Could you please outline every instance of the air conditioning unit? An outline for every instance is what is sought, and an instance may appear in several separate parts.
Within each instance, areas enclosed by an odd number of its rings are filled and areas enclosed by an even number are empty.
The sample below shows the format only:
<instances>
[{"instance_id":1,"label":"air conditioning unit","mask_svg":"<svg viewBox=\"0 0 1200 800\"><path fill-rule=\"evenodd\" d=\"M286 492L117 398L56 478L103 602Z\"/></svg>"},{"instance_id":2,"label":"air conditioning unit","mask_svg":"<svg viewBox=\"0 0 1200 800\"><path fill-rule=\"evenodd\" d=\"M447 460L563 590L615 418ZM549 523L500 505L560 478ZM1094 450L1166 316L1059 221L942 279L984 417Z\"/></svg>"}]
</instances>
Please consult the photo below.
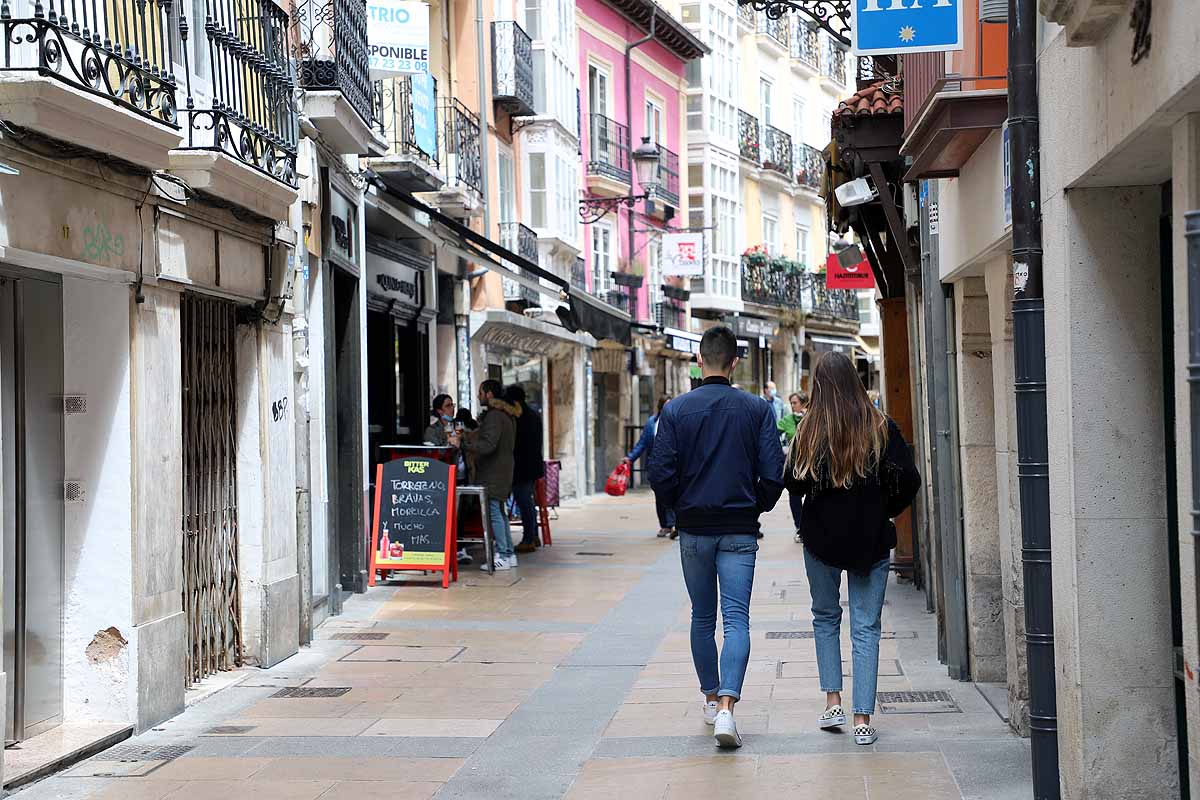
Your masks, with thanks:
<instances>
[{"instance_id":1,"label":"air conditioning unit","mask_svg":"<svg viewBox=\"0 0 1200 800\"><path fill-rule=\"evenodd\" d=\"M980 0L979 5L979 21L986 23L1006 23L1008 20L1008 0Z\"/></svg>"}]
</instances>

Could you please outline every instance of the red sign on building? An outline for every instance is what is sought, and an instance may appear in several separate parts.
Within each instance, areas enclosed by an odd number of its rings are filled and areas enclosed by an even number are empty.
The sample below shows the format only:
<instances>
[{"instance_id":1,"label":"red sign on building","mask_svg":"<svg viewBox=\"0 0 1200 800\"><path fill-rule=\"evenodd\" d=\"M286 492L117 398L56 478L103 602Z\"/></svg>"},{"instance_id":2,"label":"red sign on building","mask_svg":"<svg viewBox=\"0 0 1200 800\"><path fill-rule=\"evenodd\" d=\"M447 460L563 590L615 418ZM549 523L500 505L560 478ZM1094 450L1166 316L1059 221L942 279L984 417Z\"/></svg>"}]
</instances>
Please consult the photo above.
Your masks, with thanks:
<instances>
[{"instance_id":1,"label":"red sign on building","mask_svg":"<svg viewBox=\"0 0 1200 800\"><path fill-rule=\"evenodd\" d=\"M870 289L874 287L874 280L869 261L865 258L861 258L861 251L856 247L851 249L859 256L861 260L846 259L851 262L844 265L838 254L830 254L827 259L826 270L826 287L832 289Z\"/></svg>"}]
</instances>

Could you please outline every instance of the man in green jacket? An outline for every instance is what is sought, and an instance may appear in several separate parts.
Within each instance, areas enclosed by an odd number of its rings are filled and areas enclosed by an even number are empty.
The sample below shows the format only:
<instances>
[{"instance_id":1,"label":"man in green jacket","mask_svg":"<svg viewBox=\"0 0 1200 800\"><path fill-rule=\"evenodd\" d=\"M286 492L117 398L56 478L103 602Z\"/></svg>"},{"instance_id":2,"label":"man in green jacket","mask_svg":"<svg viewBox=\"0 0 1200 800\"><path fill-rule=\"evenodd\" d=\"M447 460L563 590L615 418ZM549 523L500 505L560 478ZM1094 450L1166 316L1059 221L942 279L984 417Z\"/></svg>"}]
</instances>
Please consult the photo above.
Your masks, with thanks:
<instances>
[{"instance_id":1,"label":"man in green jacket","mask_svg":"<svg viewBox=\"0 0 1200 800\"><path fill-rule=\"evenodd\" d=\"M505 505L512 488L514 469L514 447L516 439L516 420L521 414L520 407L502 400L503 386L499 381L489 379L480 384L479 399L482 410L478 432L464 443L464 449L476 457L475 480L487 489L488 507L495 544L494 568L498 570L506 570L517 566ZM488 569L487 563L481 565L481 569Z\"/></svg>"}]
</instances>

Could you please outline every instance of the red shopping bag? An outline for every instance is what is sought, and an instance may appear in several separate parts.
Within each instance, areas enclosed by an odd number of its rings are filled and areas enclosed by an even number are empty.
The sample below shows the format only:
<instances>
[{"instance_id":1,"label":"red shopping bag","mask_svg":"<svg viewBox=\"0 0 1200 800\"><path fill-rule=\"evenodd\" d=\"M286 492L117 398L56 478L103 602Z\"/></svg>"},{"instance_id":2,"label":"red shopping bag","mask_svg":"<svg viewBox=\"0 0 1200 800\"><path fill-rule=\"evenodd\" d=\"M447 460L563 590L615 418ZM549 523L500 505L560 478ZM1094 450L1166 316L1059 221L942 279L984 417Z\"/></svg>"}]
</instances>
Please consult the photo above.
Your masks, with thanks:
<instances>
[{"instance_id":1,"label":"red shopping bag","mask_svg":"<svg viewBox=\"0 0 1200 800\"><path fill-rule=\"evenodd\" d=\"M606 482L605 491L608 495L617 496L622 496L626 493L630 472L629 464L622 462L611 472Z\"/></svg>"}]
</instances>

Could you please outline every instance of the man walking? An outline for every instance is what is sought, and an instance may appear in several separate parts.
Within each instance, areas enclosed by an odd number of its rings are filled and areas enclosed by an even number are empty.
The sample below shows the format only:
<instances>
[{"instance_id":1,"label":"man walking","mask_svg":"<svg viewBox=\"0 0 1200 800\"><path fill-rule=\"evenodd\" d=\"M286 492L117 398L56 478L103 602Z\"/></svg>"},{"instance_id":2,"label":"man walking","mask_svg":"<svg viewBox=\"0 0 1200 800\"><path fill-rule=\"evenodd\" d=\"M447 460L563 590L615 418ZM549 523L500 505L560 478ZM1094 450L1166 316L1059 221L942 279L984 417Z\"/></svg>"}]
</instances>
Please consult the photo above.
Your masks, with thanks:
<instances>
[{"instance_id":1,"label":"man walking","mask_svg":"<svg viewBox=\"0 0 1200 800\"><path fill-rule=\"evenodd\" d=\"M505 400L520 408L520 415L517 419L514 455L513 495L520 513L522 528L522 541L515 546L515 552L519 554L533 553L540 545L537 507L535 501L536 482L545 475L545 464L543 456L543 427L541 415L528 404L524 388L515 384L507 388Z\"/></svg>"},{"instance_id":2,"label":"man walking","mask_svg":"<svg viewBox=\"0 0 1200 800\"><path fill-rule=\"evenodd\" d=\"M644 464L648 466L653 452L654 440L659 418L670 397L663 396L658 399L657 413L649 418L633 450L623 459L623 463L630 466L640 458L645 458ZM656 511L660 526L657 536L661 538L668 536L673 539L677 538L675 515L673 510L662 502L661 498L656 495Z\"/></svg>"},{"instance_id":3,"label":"man walking","mask_svg":"<svg viewBox=\"0 0 1200 800\"><path fill-rule=\"evenodd\" d=\"M505 505L512 488L514 469L514 450L516 439L516 420L521 414L521 408L502 399L503 388L499 381L489 379L480 384L479 399L482 410L478 431L464 443L464 450L476 458L475 481L486 488L488 499L488 509L495 545L493 565L496 570L506 570L517 566L517 558L514 553ZM489 569L486 563L481 565L481 569Z\"/></svg>"},{"instance_id":4,"label":"man walking","mask_svg":"<svg viewBox=\"0 0 1200 800\"><path fill-rule=\"evenodd\" d=\"M733 717L734 704L739 700L749 659L749 609L758 541L759 515L773 509L783 490L783 458L774 411L764 399L733 389L729 380L737 361L737 340L730 328L718 326L705 333L700 344L699 362L703 377L702 386L670 402L660 415L650 466L650 479L657 498L676 512L684 578L692 603L691 650L704 701L704 720L714 725L715 741L724 748L742 745ZM718 660L715 633L718 598L720 604L725 640Z\"/></svg>"},{"instance_id":5,"label":"man walking","mask_svg":"<svg viewBox=\"0 0 1200 800\"><path fill-rule=\"evenodd\" d=\"M777 422L782 419L785 413L785 408L783 400L779 395L776 383L773 381L768 381L765 388L764 398L770 405L775 416Z\"/></svg>"}]
</instances>

